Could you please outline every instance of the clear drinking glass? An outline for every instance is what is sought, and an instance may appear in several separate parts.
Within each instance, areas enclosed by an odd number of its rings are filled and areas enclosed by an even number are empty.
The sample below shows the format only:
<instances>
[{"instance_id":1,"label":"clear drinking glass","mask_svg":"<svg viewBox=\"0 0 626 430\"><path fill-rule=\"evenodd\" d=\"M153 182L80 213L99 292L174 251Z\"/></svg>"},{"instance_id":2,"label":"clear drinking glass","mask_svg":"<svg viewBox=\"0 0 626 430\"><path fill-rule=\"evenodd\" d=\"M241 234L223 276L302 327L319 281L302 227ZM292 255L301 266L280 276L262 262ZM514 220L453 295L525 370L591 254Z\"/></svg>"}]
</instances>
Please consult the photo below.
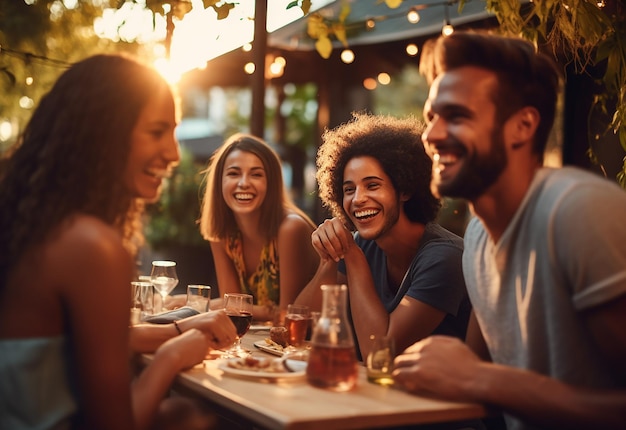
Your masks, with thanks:
<instances>
[{"instance_id":1,"label":"clear drinking glass","mask_svg":"<svg viewBox=\"0 0 626 430\"><path fill-rule=\"evenodd\" d=\"M154 288L151 282L133 281L131 284L131 325L135 325L145 320L146 318L154 313Z\"/></svg>"},{"instance_id":2,"label":"clear drinking glass","mask_svg":"<svg viewBox=\"0 0 626 430\"><path fill-rule=\"evenodd\" d=\"M368 381L381 385L393 385L394 383L392 375L395 352L394 341L392 337L384 336L377 336L371 335L370 340L371 344L370 351L366 359L367 373Z\"/></svg>"},{"instance_id":3,"label":"clear drinking glass","mask_svg":"<svg viewBox=\"0 0 626 430\"><path fill-rule=\"evenodd\" d=\"M162 309L160 310L166 310L165 305L165 299L178 283L178 279L176 269L176 263L173 261L157 260L152 262L152 269L150 277L150 280L154 287L159 293L161 297Z\"/></svg>"},{"instance_id":4,"label":"clear drinking glass","mask_svg":"<svg viewBox=\"0 0 626 430\"><path fill-rule=\"evenodd\" d=\"M190 307L200 312L205 312L209 311L210 305L211 291L211 287L207 285L187 285L187 293L186 306Z\"/></svg>"},{"instance_id":5,"label":"clear drinking glass","mask_svg":"<svg viewBox=\"0 0 626 430\"><path fill-rule=\"evenodd\" d=\"M250 352L241 347L241 338L246 334L250 327L252 319L253 300L253 296L248 294L234 293L225 293L223 299L224 310L235 326L237 331L237 338L233 347L226 351L225 357L240 357L249 355Z\"/></svg>"}]
</instances>

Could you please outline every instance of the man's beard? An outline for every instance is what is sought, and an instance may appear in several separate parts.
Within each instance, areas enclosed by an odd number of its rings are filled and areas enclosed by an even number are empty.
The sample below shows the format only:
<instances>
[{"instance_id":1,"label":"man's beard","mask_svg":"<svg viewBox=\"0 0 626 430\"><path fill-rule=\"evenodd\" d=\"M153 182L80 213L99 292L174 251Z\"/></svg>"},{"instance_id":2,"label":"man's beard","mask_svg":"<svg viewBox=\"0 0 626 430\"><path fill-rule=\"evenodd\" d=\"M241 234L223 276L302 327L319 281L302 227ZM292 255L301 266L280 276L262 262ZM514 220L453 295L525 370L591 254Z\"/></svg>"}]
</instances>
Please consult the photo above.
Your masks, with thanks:
<instances>
[{"instance_id":1,"label":"man's beard","mask_svg":"<svg viewBox=\"0 0 626 430\"><path fill-rule=\"evenodd\" d=\"M439 197L443 196L457 198L463 198L472 201L482 195L499 177L507 165L508 161L506 154L503 135L501 126L492 133L491 140L492 144L488 155L481 155L475 152L464 160L462 165L457 174L452 180L446 183L436 182L434 176L431 184L431 190L435 196Z\"/></svg>"}]
</instances>

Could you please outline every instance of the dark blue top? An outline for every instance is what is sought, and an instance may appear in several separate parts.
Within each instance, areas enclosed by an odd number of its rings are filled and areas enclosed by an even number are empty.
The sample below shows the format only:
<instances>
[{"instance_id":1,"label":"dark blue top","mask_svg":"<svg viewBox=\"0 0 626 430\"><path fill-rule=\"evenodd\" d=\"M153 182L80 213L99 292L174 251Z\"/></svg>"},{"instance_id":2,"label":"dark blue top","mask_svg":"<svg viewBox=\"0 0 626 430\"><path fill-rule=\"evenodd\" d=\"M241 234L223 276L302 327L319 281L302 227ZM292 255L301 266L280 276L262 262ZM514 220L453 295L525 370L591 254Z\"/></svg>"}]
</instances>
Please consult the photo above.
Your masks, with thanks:
<instances>
[{"instance_id":1,"label":"dark blue top","mask_svg":"<svg viewBox=\"0 0 626 430\"><path fill-rule=\"evenodd\" d=\"M432 333L454 336L464 340L471 307L467 294L462 269L463 239L435 223L428 223L426 227L415 256L397 292L388 283L385 253L377 245L375 241L362 239L359 234L355 232L355 241L363 251L371 269L375 287L378 295L388 314L392 312L406 295L445 312L447 316ZM346 274L345 262L341 260L337 268L341 273Z\"/></svg>"}]
</instances>

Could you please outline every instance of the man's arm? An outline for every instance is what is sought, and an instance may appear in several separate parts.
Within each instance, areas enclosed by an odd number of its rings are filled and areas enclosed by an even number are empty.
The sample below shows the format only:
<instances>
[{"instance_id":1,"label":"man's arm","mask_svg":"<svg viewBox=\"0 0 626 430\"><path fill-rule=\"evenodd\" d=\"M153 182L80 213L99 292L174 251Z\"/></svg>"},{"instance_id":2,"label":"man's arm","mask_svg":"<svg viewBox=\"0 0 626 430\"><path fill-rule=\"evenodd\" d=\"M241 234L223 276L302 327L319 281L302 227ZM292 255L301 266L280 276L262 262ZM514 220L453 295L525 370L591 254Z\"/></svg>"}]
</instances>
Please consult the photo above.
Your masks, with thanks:
<instances>
[{"instance_id":1,"label":"man's arm","mask_svg":"<svg viewBox=\"0 0 626 430\"><path fill-rule=\"evenodd\" d=\"M316 311L321 310L322 304L322 297L320 286L324 284L329 284L346 283L345 277L337 271L337 264L343 256L345 252L350 246L350 242L355 243L351 233L343 225L340 219L336 218L324 220L311 235L311 242L314 248L320 257L320 262L317 270L314 276L311 280L299 294L294 302L296 304L309 306L311 310Z\"/></svg>"},{"instance_id":2,"label":"man's arm","mask_svg":"<svg viewBox=\"0 0 626 430\"><path fill-rule=\"evenodd\" d=\"M396 359L395 380L399 385L412 392L430 392L450 400L477 402L496 406L509 413L540 427L566 429L586 429L590 428L621 429L626 428L626 388L623 383L618 389L599 389L573 386L531 371L481 361L469 348L457 339L438 336L433 336L417 343ZM610 303L588 311L584 316L598 344L598 354L604 354L610 366L615 366L615 373L623 375L623 364L626 360L625 346L626 338L626 294Z\"/></svg>"},{"instance_id":3,"label":"man's arm","mask_svg":"<svg viewBox=\"0 0 626 430\"><path fill-rule=\"evenodd\" d=\"M469 318L467 331L466 338L466 343L479 358L485 361L491 361L491 357L488 349L479 326L474 311L472 311Z\"/></svg>"}]
</instances>

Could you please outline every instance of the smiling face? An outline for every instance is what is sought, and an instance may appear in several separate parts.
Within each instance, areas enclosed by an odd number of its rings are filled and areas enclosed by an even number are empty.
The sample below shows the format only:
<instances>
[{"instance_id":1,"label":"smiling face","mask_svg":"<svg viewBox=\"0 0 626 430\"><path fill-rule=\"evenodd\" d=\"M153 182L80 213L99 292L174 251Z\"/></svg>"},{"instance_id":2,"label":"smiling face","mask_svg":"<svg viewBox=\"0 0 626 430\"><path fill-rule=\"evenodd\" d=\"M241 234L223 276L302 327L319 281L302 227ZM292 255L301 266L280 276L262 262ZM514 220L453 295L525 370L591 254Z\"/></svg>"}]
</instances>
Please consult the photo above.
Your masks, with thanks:
<instances>
[{"instance_id":1,"label":"smiling face","mask_svg":"<svg viewBox=\"0 0 626 430\"><path fill-rule=\"evenodd\" d=\"M399 220L401 202L391 180L380 164L375 158L367 156L360 156L351 159L344 168L343 181L343 209L362 237L371 240L376 240L389 231Z\"/></svg>"},{"instance_id":2,"label":"smiling face","mask_svg":"<svg viewBox=\"0 0 626 430\"><path fill-rule=\"evenodd\" d=\"M490 96L491 91L497 91L497 83L495 74L476 67L466 66L442 74L433 83L423 112L428 126L422 137L427 152L433 160L432 192L440 196L459 197L473 200L481 195L496 182L507 165L502 125L496 124L496 106Z\"/></svg>"},{"instance_id":3,"label":"smiling face","mask_svg":"<svg viewBox=\"0 0 626 430\"><path fill-rule=\"evenodd\" d=\"M240 150L234 150L225 158L224 169L222 175L222 191L223 197L228 207L236 214L246 214L260 211L267 192L267 182L266 171L261 159L252 153Z\"/></svg>"},{"instance_id":4,"label":"smiling face","mask_svg":"<svg viewBox=\"0 0 626 430\"><path fill-rule=\"evenodd\" d=\"M130 141L130 151L125 173L125 183L132 195L149 201L154 201L158 198L163 178L170 176L173 167L178 163L180 156L178 145L174 132L176 126L175 105L170 90L164 89L156 93L146 104L140 114L131 134Z\"/></svg>"}]
</instances>

